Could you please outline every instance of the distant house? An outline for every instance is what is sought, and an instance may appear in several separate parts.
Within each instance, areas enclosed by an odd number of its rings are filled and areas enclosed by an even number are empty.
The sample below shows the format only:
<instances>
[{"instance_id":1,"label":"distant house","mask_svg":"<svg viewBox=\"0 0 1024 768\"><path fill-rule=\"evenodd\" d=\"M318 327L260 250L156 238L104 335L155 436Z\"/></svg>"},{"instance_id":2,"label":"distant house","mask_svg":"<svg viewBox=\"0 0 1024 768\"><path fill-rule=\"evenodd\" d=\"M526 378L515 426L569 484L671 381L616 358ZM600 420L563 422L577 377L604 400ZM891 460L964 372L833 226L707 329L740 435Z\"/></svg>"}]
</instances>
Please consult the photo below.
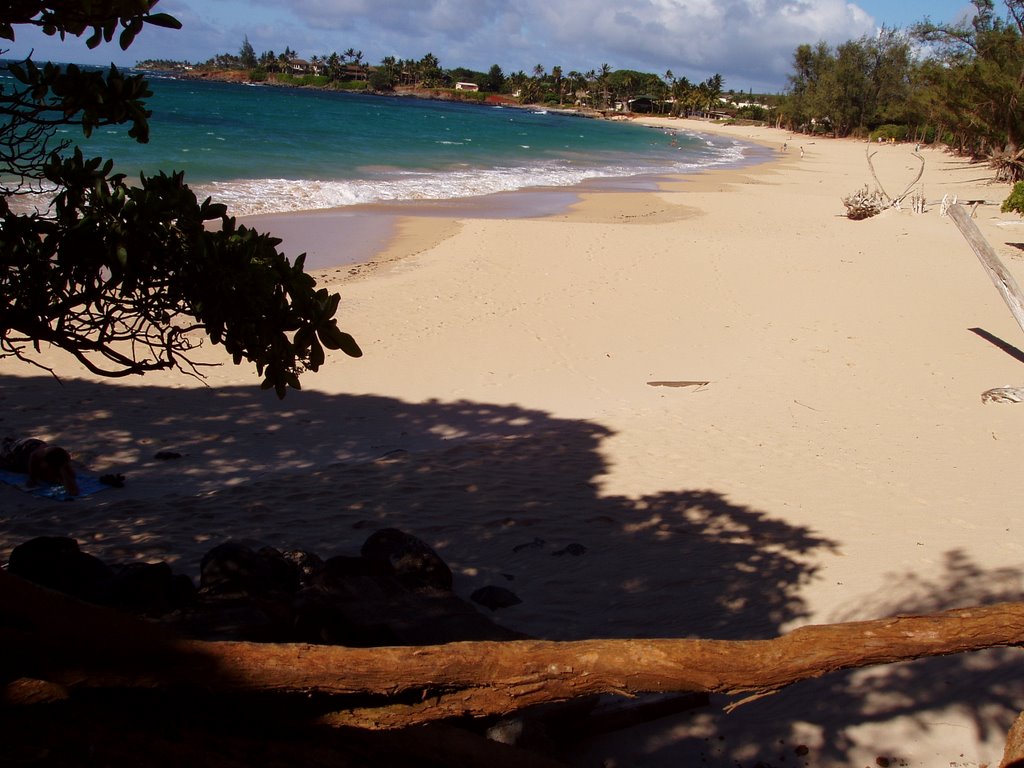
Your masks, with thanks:
<instances>
[{"instance_id":1,"label":"distant house","mask_svg":"<svg viewBox=\"0 0 1024 768\"><path fill-rule=\"evenodd\" d=\"M455 90L475 91L479 91L479 87L477 84L468 82L455 82Z\"/></svg>"}]
</instances>

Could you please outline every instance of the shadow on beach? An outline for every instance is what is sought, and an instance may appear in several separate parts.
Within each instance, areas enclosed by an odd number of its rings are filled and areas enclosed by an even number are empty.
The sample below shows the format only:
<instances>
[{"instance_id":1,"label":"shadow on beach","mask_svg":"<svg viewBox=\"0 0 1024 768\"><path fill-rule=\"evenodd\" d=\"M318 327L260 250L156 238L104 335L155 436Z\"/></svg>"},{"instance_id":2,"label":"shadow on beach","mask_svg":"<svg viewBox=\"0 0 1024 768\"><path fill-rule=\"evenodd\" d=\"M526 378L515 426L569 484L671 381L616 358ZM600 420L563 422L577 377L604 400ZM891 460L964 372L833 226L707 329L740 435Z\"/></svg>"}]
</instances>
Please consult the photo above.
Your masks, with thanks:
<instances>
[{"instance_id":1,"label":"shadow on beach","mask_svg":"<svg viewBox=\"0 0 1024 768\"><path fill-rule=\"evenodd\" d=\"M498 622L535 636L559 640L608 637L770 638L800 623L809 615L800 590L816 578L815 560L841 544L705 489L685 488L686 467L679 467L680 490L635 498L602 495L601 479L609 470L600 446L612 433L604 426L512 406L465 402L407 403L385 397L293 392L283 402L256 388L176 388L0 376L4 434L48 434L67 446L91 470L124 472L128 485L68 503L40 500L9 487L0 488L0 556L6 558L12 547L39 534L77 537L85 551L114 563L135 559L164 560L195 579L203 553L227 539L312 551L320 555L355 554L370 532L385 527L399 527L427 541L450 564L461 596L487 583L507 587L524 602L495 616ZM677 764L680 757L701 755L707 765L805 764L793 754L796 722L809 724L821 734L811 764L842 764L853 744L852 731L899 716L909 717L927 740L928 724L950 709L969 713L977 732L963 735L971 743L1007 729L1019 709L1011 693L1015 654L1008 651L932 660L831 676L796 686L730 714L712 713L716 737L684 718L643 726L629 742L647 765ZM950 552L943 581L934 584L897 572L885 594L842 621L1020 598L1020 571L990 572ZM153 458L158 451L174 451L180 458L164 461Z\"/></svg>"}]
</instances>

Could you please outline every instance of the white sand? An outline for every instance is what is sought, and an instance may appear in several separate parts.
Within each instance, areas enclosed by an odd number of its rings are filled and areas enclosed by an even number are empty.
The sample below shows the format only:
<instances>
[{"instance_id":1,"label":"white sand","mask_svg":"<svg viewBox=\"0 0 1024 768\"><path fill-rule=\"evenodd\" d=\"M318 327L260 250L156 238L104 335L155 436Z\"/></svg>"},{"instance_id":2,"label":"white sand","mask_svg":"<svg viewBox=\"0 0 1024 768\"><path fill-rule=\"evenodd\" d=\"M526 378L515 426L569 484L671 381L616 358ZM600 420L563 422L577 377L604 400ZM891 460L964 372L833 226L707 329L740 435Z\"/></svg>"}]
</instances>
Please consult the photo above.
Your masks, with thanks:
<instances>
[{"instance_id":1,"label":"white sand","mask_svg":"<svg viewBox=\"0 0 1024 768\"><path fill-rule=\"evenodd\" d=\"M926 148L926 214L892 210L862 223L846 220L840 198L871 182L863 143L805 138L767 129L715 128L789 150L769 165L679 179L656 193L593 193L567 214L532 220L467 219L459 223L409 219L377 268L327 270L322 278L342 291L341 323L366 350L360 361L337 356L282 402L259 390L252 371L227 365L212 372L206 384L172 373L119 382L93 380L65 356L46 353L65 379L63 387L23 363L0 361L3 432L54 438L93 470L124 472L128 486L61 505L0 486L0 552L35 535L71 535L100 557L166 559L192 576L204 551L230 537L328 554L353 553L375 527L399 526L427 540L453 566L460 595L490 583L511 588L524 602L495 616L515 629L557 639L608 636L770 637L803 624L869 618L1021 598L1024 549L1017 522L1024 450L1024 406L981 404L982 390L1024 381L1021 363L971 328L1024 348L1021 332L951 220L938 215L943 194L991 201L976 213L982 230L1020 280L1024 222L998 209L1009 187L989 184L989 170ZM998 763L1006 730L1024 704L1019 652L1009 650L832 676L722 714L719 706L598 741L577 763L629 765L873 765L880 755L913 767ZM918 171L910 145L871 147L880 180L891 195L902 191ZM703 386L655 387L651 381L707 381ZM570 542L587 547L584 556L555 555ZM152 459L159 448L180 451L177 462Z\"/></svg>"}]
</instances>

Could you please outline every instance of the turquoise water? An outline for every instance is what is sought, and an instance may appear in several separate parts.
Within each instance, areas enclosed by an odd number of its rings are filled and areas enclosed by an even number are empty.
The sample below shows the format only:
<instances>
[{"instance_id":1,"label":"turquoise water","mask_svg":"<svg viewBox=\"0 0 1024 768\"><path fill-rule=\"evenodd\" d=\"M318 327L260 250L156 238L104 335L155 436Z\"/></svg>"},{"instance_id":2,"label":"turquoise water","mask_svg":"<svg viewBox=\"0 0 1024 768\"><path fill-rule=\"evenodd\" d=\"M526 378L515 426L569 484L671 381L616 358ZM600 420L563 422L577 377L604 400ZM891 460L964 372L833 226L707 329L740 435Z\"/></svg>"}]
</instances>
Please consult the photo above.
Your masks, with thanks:
<instances>
[{"instance_id":1,"label":"turquoise water","mask_svg":"<svg viewBox=\"0 0 1024 768\"><path fill-rule=\"evenodd\" d=\"M142 146L128 139L123 128L102 129L83 145L86 153L114 158L117 170L132 175L182 169L197 192L228 204L234 215L314 210L388 201L450 200L532 188L571 187L593 179L614 179L684 173L741 162L750 148L735 141L567 115L558 112L282 88L151 77L151 142Z\"/></svg>"}]
</instances>

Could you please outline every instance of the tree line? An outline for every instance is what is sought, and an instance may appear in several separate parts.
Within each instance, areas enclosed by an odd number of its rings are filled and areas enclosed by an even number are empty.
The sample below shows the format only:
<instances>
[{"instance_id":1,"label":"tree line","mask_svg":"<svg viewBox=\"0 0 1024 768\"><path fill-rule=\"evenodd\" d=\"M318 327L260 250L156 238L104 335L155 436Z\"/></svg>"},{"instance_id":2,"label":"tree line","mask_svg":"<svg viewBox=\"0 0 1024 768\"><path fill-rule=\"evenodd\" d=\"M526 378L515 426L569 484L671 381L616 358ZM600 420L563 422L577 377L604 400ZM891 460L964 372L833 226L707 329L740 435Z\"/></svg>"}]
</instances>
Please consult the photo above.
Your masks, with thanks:
<instances>
[{"instance_id":1,"label":"tree line","mask_svg":"<svg viewBox=\"0 0 1024 768\"><path fill-rule=\"evenodd\" d=\"M273 74L278 76L301 72L307 84L384 92L402 88L423 89L453 88L458 83L471 83L483 92L513 96L525 103L581 106L604 110L615 108L616 104L628 112L638 100L643 102L639 109L677 115L711 112L719 106L724 86L723 75L715 74L697 84L668 70L663 76L627 69L615 70L607 63L587 71L565 70L560 66L546 67L539 63L528 72L521 70L506 75L500 65L494 63L486 73L459 66L445 70L436 54L428 53L418 59L387 56L376 66L367 64L361 51L349 47L344 53L313 55L307 62L288 46L278 55L271 49L258 55L246 36L238 53L221 53L196 66L201 69L246 71L251 80L260 81ZM190 65L183 62L147 61L137 64L142 68L179 68Z\"/></svg>"},{"instance_id":2,"label":"tree line","mask_svg":"<svg viewBox=\"0 0 1024 768\"><path fill-rule=\"evenodd\" d=\"M1006 0L1006 18L996 14L993 0L973 0L974 17L960 23L940 25L925 20L905 32L884 28L877 34L832 47L824 43L800 45L794 53L788 91L780 105L777 123L796 130L833 135L943 143L964 154L991 161L1001 177L1010 180L1024 179L1024 157L1021 150L1024 120L1018 104L1024 91L1024 0Z\"/></svg>"}]
</instances>

